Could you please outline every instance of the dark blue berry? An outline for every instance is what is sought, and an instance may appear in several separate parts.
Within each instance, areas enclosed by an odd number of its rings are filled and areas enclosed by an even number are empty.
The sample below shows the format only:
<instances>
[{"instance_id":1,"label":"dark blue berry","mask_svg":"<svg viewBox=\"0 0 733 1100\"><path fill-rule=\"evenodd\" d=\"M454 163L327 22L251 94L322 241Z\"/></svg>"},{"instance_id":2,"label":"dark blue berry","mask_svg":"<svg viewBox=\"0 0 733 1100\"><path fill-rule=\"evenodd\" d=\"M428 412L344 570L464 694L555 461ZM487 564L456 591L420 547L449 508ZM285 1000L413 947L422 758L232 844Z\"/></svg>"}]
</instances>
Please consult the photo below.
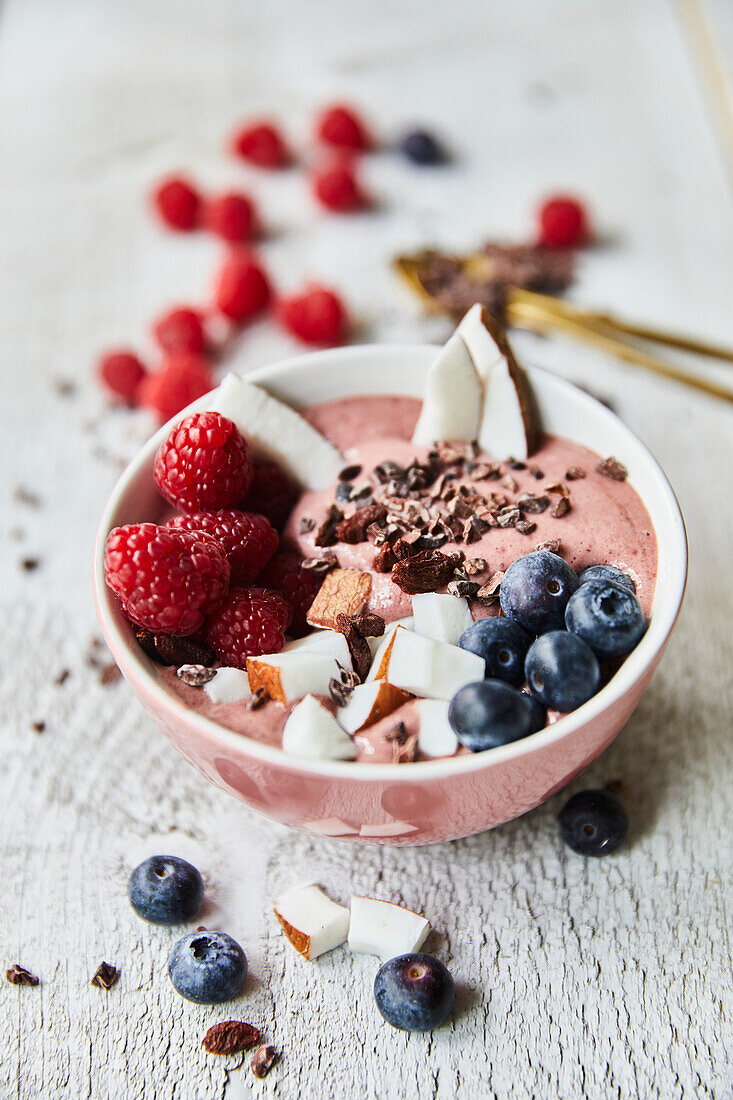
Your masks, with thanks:
<instances>
[{"instance_id":1,"label":"dark blue berry","mask_svg":"<svg viewBox=\"0 0 733 1100\"><path fill-rule=\"evenodd\" d=\"M547 714L546 709L535 696L526 693L525 697L530 705L531 717L531 732L537 732L545 727L547 723Z\"/></svg>"},{"instance_id":2,"label":"dark blue berry","mask_svg":"<svg viewBox=\"0 0 733 1100\"><path fill-rule=\"evenodd\" d=\"M501 582L500 597L501 608L506 617L533 634L539 634L564 628L564 612L569 599L578 587L578 578L574 571L557 555L547 551L536 551L515 560L508 568Z\"/></svg>"},{"instance_id":3,"label":"dark blue berry","mask_svg":"<svg viewBox=\"0 0 733 1100\"><path fill-rule=\"evenodd\" d=\"M625 838L628 828L628 819L622 804L616 796L606 790L586 790L576 794L569 799L560 811L559 820L562 838L572 850L582 855L603 856L615 851Z\"/></svg>"},{"instance_id":4,"label":"dark blue berry","mask_svg":"<svg viewBox=\"0 0 733 1100\"><path fill-rule=\"evenodd\" d=\"M531 692L547 707L567 713L582 705L597 692L600 682L600 669L597 657L588 645L575 635L560 631L555 631L543 635L534 642L528 653L525 664L526 679Z\"/></svg>"},{"instance_id":5,"label":"dark blue berry","mask_svg":"<svg viewBox=\"0 0 733 1100\"><path fill-rule=\"evenodd\" d=\"M171 980L178 993L185 998L198 1004L215 1004L230 1000L240 992L247 973L247 960L244 952L237 942L225 932L193 932L184 937L175 944L169 955L168 968Z\"/></svg>"},{"instance_id":6,"label":"dark blue berry","mask_svg":"<svg viewBox=\"0 0 733 1100\"><path fill-rule=\"evenodd\" d=\"M474 752L483 751L521 739L532 733L536 716L527 696L501 681L491 679L467 684L458 690L450 701L448 714L449 722L460 743Z\"/></svg>"},{"instance_id":7,"label":"dark blue berry","mask_svg":"<svg viewBox=\"0 0 733 1100\"><path fill-rule=\"evenodd\" d=\"M406 158L412 162L422 166L435 165L443 163L447 160L445 151L437 139L430 132L423 130L415 130L404 135L399 142L399 149Z\"/></svg>"},{"instance_id":8,"label":"dark blue berry","mask_svg":"<svg viewBox=\"0 0 733 1100\"><path fill-rule=\"evenodd\" d=\"M193 919L200 909L204 893L204 884L199 871L183 859L168 855L152 856L135 868L130 877L128 885L128 895L131 904L138 915L148 921L161 924L178 924Z\"/></svg>"},{"instance_id":9,"label":"dark blue berry","mask_svg":"<svg viewBox=\"0 0 733 1100\"><path fill-rule=\"evenodd\" d=\"M625 587L634 594L636 593L636 586L634 581L629 575L614 567L606 565L595 565L587 568L578 574L579 583L582 585L593 580L602 580L614 582Z\"/></svg>"},{"instance_id":10,"label":"dark blue berry","mask_svg":"<svg viewBox=\"0 0 733 1100\"><path fill-rule=\"evenodd\" d=\"M584 640L599 656L607 657L625 656L634 648L645 632L646 622L642 609L635 595L624 586L605 580L592 580L582 585L571 598L566 609L565 618L567 629Z\"/></svg>"},{"instance_id":11,"label":"dark blue berry","mask_svg":"<svg viewBox=\"0 0 733 1100\"><path fill-rule=\"evenodd\" d=\"M520 686L524 680L524 661L532 639L521 627L507 619L498 617L486 617L475 622L464 632L459 641L459 646L484 658L486 666L486 678L499 679L514 686Z\"/></svg>"},{"instance_id":12,"label":"dark blue berry","mask_svg":"<svg viewBox=\"0 0 733 1100\"><path fill-rule=\"evenodd\" d=\"M452 1010L455 999L455 983L449 971L440 961L426 954L416 953L399 956L385 962L378 971L374 984L374 996L380 1012L386 1021L393 1027L408 1031L426 1031L439 1027L446 1019Z\"/></svg>"}]
</instances>

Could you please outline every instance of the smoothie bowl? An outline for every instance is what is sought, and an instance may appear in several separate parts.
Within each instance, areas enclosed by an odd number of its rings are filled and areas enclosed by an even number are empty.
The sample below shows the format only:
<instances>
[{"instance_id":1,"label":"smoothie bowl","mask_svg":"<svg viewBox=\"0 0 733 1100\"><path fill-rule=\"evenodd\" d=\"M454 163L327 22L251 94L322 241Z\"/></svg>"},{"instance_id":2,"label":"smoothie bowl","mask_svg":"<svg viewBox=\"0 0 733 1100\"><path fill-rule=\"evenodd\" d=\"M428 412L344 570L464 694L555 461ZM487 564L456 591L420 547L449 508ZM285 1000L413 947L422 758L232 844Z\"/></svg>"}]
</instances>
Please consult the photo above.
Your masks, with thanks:
<instances>
[{"instance_id":1,"label":"smoothie bowl","mask_svg":"<svg viewBox=\"0 0 733 1100\"><path fill-rule=\"evenodd\" d=\"M442 351L432 346L342 348L304 355L239 379L234 375L157 432L123 474L104 511L95 547L94 586L97 611L111 653L145 708L183 755L210 781L273 820L320 835L363 843L422 844L469 836L521 815L563 787L607 747L632 714L659 661L682 604L688 563L684 525L673 491L650 453L609 410L573 386L535 367L520 371L500 333L492 343L474 310ZM185 498L178 453L165 450L173 425L206 409L233 421L264 462L274 459L301 485L281 526L279 551L254 575L229 586L231 571L247 569L233 552L222 581L216 526L196 528L194 500L170 509L155 486L154 469L171 502ZM125 606L104 580L123 552L107 538L115 527L168 523L178 539L201 539L214 601L203 625L187 619L169 655L133 601ZM276 640L251 645L246 659L240 656L243 624ZM605 613L618 617L625 643L606 645ZM287 617L278 623L278 600L291 603ZM491 355L490 374L480 372L481 357ZM278 542L265 536L263 561ZM594 581L589 567L608 567Z\"/></svg>"}]
</instances>

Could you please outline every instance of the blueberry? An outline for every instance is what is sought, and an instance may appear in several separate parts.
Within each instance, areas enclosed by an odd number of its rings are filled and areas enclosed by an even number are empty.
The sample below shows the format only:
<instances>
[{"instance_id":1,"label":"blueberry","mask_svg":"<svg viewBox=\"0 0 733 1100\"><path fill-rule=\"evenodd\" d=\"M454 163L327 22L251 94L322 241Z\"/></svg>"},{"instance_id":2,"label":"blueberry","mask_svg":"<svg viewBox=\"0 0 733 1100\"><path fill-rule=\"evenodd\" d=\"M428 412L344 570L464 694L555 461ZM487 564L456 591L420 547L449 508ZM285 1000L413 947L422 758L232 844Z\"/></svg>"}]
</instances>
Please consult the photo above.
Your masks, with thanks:
<instances>
[{"instance_id":1,"label":"blueberry","mask_svg":"<svg viewBox=\"0 0 733 1100\"><path fill-rule=\"evenodd\" d=\"M460 743L474 752L483 751L524 738L534 731L535 714L527 696L499 680L489 679L468 684L459 689L450 701L448 714L449 722Z\"/></svg>"},{"instance_id":2,"label":"blueberry","mask_svg":"<svg viewBox=\"0 0 733 1100\"><path fill-rule=\"evenodd\" d=\"M625 838L628 828L628 819L622 804L616 796L606 790L586 790L573 795L565 804L559 814L559 821L562 838L573 851L583 855L604 856L615 850Z\"/></svg>"},{"instance_id":3,"label":"blueberry","mask_svg":"<svg viewBox=\"0 0 733 1100\"><path fill-rule=\"evenodd\" d=\"M531 733L537 732L545 727L547 723L547 714L546 709L535 696L526 693L525 697L530 705L531 717Z\"/></svg>"},{"instance_id":4,"label":"blueberry","mask_svg":"<svg viewBox=\"0 0 733 1100\"><path fill-rule=\"evenodd\" d=\"M547 707L567 713L582 705L597 692L600 682L600 668L596 655L584 641L575 635L560 631L555 631L543 635L534 642L528 653L525 664L526 679L531 692Z\"/></svg>"},{"instance_id":5,"label":"blueberry","mask_svg":"<svg viewBox=\"0 0 733 1100\"><path fill-rule=\"evenodd\" d=\"M606 565L595 565L587 568L578 574L580 586L592 580L604 580L614 582L625 587L634 594L636 593L636 586L634 580L625 573L614 567Z\"/></svg>"},{"instance_id":6,"label":"blueberry","mask_svg":"<svg viewBox=\"0 0 733 1100\"><path fill-rule=\"evenodd\" d=\"M532 639L523 629L507 619L496 617L486 617L475 622L463 634L458 643L460 647L484 658L486 666L486 677L498 679L517 687L524 682L524 661Z\"/></svg>"},{"instance_id":7,"label":"blueberry","mask_svg":"<svg viewBox=\"0 0 733 1100\"><path fill-rule=\"evenodd\" d=\"M584 640L598 656L607 657L624 656L634 648L643 635L646 628L645 618L637 597L624 586L605 580L592 580L582 585L571 598L566 609L565 618L567 629Z\"/></svg>"},{"instance_id":8,"label":"blueberry","mask_svg":"<svg viewBox=\"0 0 733 1100\"><path fill-rule=\"evenodd\" d=\"M423 130L416 130L406 133L399 142L399 149L406 158L412 162L422 166L435 165L443 163L447 160L445 151L437 139L430 132Z\"/></svg>"},{"instance_id":9,"label":"blueberry","mask_svg":"<svg viewBox=\"0 0 733 1100\"><path fill-rule=\"evenodd\" d=\"M501 607L505 616L534 635L563 628L565 608L569 599L578 587L578 578L574 571L557 555L547 551L536 551L515 560L508 568L502 580L500 592Z\"/></svg>"},{"instance_id":10,"label":"blueberry","mask_svg":"<svg viewBox=\"0 0 733 1100\"><path fill-rule=\"evenodd\" d=\"M455 997L455 983L449 971L440 961L426 954L414 953L400 956L385 962L378 971L374 984L374 996L380 1012L386 1021L393 1027L408 1031L426 1031L440 1026L446 1019L453 1008Z\"/></svg>"},{"instance_id":11,"label":"blueberry","mask_svg":"<svg viewBox=\"0 0 733 1100\"><path fill-rule=\"evenodd\" d=\"M204 893L204 884L199 871L183 859L168 855L152 856L135 868L130 877L128 885L128 894L131 905L139 916L148 921L161 924L175 924L182 923L195 917L201 906Z\"/></svg>"},{"instance_id":12,"label":"blueberry","mask_svg":"<svg viewBox=\"0 0 733 1100\"><path fill-rule=\"evenodd\" d=\"M225 932L191 932L176 943L170 953L168 963L169 974L174 987L182 997L199 1004L215 1004L230 1000L240 992L247 973L247 960L244 952L238 943Z\"/></svg>"}]
</instances>

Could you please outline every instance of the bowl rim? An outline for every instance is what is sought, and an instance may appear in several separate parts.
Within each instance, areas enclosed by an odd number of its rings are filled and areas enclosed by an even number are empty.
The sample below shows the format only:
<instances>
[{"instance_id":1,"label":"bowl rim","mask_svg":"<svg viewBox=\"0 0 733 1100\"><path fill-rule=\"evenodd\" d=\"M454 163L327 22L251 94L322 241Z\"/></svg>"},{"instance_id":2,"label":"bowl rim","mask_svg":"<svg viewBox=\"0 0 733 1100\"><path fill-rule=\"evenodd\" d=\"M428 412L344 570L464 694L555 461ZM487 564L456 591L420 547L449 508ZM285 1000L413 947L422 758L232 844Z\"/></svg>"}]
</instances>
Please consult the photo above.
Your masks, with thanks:
<instances>
[{"instance_id":1,"label":"bowl rim","mask_svg":"<svg viewBox=\"0 0 733 1100\"><path fill-rule=\"evenodd\" d=\"M571 382L541 367L526 365L529 376L538 375L590 407L630 440L652 469L672 523L676 545L669 550L674 569L663 592L655 591L655 604L661 598L643 638L608 683L584 705L549 726L520 740L482 752L401 764L342 761L314 761L291 756L276 746L268 745L238 733L191 709L167 689L147 667L142 652L137 653L134 638L121 630L112 594L104 582L104 548L120 499L143 466L152 465L153 456L174 423L184 416L208 407L212 390L165 423L141 448L117 480L105 504L96 535L93 554L93 592L96 611L106 641L126 680L137 694L146 696L193 732L220 741L223 750L232 749L270 765L275 765L307 775L341 780L407 782L428 781L473 773L541 750L568 737L618 702L658 662L678 617L686 588L688 560L687 536L680 507L670 483L649 449L611 410ZM266 386L280 376L299 369L310 371L333 356L373 360L374 356L424 355L439 349L433 344L378 344L336 348L302 353L247 373L246 380Z\"/></svg>"}]
</instances>

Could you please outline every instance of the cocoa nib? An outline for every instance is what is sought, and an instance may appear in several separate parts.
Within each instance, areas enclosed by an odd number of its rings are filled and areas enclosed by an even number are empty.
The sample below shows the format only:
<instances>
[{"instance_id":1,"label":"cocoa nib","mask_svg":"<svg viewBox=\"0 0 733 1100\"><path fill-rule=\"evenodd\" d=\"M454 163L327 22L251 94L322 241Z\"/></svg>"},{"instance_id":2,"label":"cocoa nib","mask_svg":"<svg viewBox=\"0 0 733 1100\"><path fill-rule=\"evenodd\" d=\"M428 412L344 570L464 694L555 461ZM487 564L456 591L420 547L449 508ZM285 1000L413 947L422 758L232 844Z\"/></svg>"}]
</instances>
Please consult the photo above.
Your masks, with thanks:
<instances>
[{"instance_id":1,"label":"cocoa nib","mask_svg":"<svg viewBox=\"0 0 733 1100\"><path fill-rule=\"evenodd\" d=\"M258 687L247 700L245 706L248 711L253 711L258 709L265 704L266 700L264 689Z\"/></svg>"},{"instance_id":2,"label":"cocoa nib","mask_svg":"<svg viewBox=\"0 0 733 1100\"><path fill-rule=\"evenodd\" d=\"M492 576L487 583L480 588L476 594L477 600L485 605L490 606L498 601L501 584L504 575L504 571L497 571Z\"/></svg>"},{"instance_id":3,"label":"cocoa nib","mask_svg":"<svg viewBox=\"0 0 733 1100\"><path fill-rule=\"evenodd\" d=\"M108 686L121 678L121 673L119 668L115 662L111 662L104 665L101 669L99 675L99 681L102 686Z\"/></svg>"},{"instance_id":4,"label":"cocoa nib","mask_svg":"<svg viewBox=\"0 0 733 1100\"><path fill-rule=\"evenodd\" d=\"M363 637L383 637L385 630L385 620L381 617L375 614L361 614L353 617L353 622L356 629Z\"/></svg>"},{"instance_id":5,"label":"cocoa nib","mask_svg":"<svg viewBox=\"0 0 733 1100\"><path fill-rule=\"evenodd\" d=\"M336 528L336 536L339 541L354 544L367 540L367 530L373 523L383 523L386 518L387 510L385 506L380 504L370 504L358 510L351 516L339 522Z\"/></svg>"},{"instance_id":6,"label":"cocoa nib","mask_svg":"<svg viewBox=\"0 0 733 1100\"><path fill-rule=\"evenodd\" d=\"M536 522L525 520L521 520L515 524L515 529L522 534L527 535L536 530Z\"/></svg>"},{"instance_id":7,"label":"cocoa nib","mask_svg":"<svg viewBox=\"0 0 733 1100\"><path fill-rule=\"evenodd\" d=\"M613 480L620 481L626 480L628 473L627 469L618 459L613 456L609 456L597 464L596 469L599 473Z\"/></svg>"},{"instance_id":8,"label":"cocoa nib","mask_svg":"<svg viewBox=\"0 0 733 1100\"><path fill-rule=\"evenodd\" d=\"M400 721L396 726L385 734L385 740L392 745L392 763L402 763L413 762L416 756L418 737L416 732L409 733L404 723Z\"/></svg>"},{"instance_id":9,"label":"cocoa nib","mask_svg":"<svg viewBox=\"0 0 733 1100\"><path fill-rule=\"evenodd\" d=\"M336 616L336 628L346 639L352 661L354 671L361 682L365 680L370 668L372 657L371 650L366 639L357 628L353 617L340 612Z\"/></svg>"},{"instance_id":10,"label":"cocoa nib","mask_svg":"<svg viewBox=\"0 0 733 1100\"><path fill-rule=\"evenodd\" d=\"M108 990L115 984L119 977L119 969L103 960L100 964L91 980L92 985Z\"/></svg>"},{"instance_id":11,"label":"cocoa nib","mask_svg":"<svg viewBox=\"0 0 733 1100\"><path fill-rule=\"evenodd\" d=\"M338 567L338 559L335 553L331 551L326 551L321 555L312 558L304 559L301 564L302 568L310 571L318 575L324 575L334 568Z\"/></svg>"},{"instance_id":12,"label":"cocoa nib","mask_svg":"<svg viewBox=\"0 0 733 1100\"><path fill-rule=\"evenodd\" d=\"M362 465L351 465L341 470L338 476L338 481L343 482L349 482L354 480L362 472Z\"/></svg>"},{"instance_id":13,"label":"cocoa nib","mask_svg":"<svg viewBox=\"0 0 733 1100\"><path fill-rule=\"evenodd\" d=\"M565 475L566 479L570 481L582 479L586 477L586 473L584 469L577 466L569 467Z\"/></svg>"},{"instance_id":14,"label":"cocoa nib","mask_svg":"<svg viewBox=\"0 0 733 1100\"><path fill-rule=\"evenodd\" d=\"M14 985L37 986L39 983L39 978L31 973L19 964L16 963L6 970L7 981Z\"/></svg>"},{"instance_id":15,"label":"cocoa nib","mask_svg":"<svg viewBox=\"0 0 733 1100\"><path fill-rule=\"evenodd\" d=\"M540 551L546 551L557 554L559 553L561 546L561 539L551 539L540 543L535 546L535 550Z\"/></svg>"},{"instance_id":16,"label":"cocoa nib","mask_svg":"<svg viewBox=\"0 0 733 1100\"><path fill-rule=\"evenodd\" d=\"M569 512L571 508L570 502L565 496L560 496L553 504L550 510L550 514L555 518L560 518Z\"/></svg>"},{"instance_id":17,"label":"cocoa nib","mask_svg":"<svg viewBox=\"0 0 733 1100\"><path fill-rule=\"evenodd\" d=\"M148 657L162 665L179 667L186 664L192 664L208 666L212 665L216 659L214 652L206 645L188 638L178 637L161 633L155 634L142 628L136 628L135 633L139 644Z\"/></svg>"},{"instance_id":18,"label":"cocoa nib","mask_svg":"<svg viewBox=\"0 0 733 1100\"><path fill-rule=\"evenodd\" d=\"M324 521L318 529L315 540L315 545L321 547L326 547L333 546L338 541L337 528L343 517L343 512L334 505L331 505Z\"/></svg>"},{"instance_id":19,"label":"cocoa nib","mask_svg":"<svg viewBox=\"0 0 733 1100\"><path fill-rule=\"evenodd\" d=\"M550 504L549 496L544 495L534 496L526 494L519 497L517 501L517 505L522 513L540 514L546 510Z\"/></svg>"},{"instance_id":20,"label":"cocoa nib","mask_svg":"<svg viewBox=\"0 0 733 1100\"><path fill-rule=\"evenodd\" d=\"M251 1048L259 1041L261 1031L256 1027L243 1021L229 1020L215 1024L208 1029L201 1044L208 1053L219 1055L226 1055L238 1053Z\"/></svg>"},{"instance_id":21,"label":"cocoa nib","mask_svg":"<svg viewBox=\"0 0 733 1100\"><path fill-rule=\"evenodd\" d=\"M477 593L480 587L478 582L474 582L467 579L458 578L448 582L447 589L447 594L462 598L473 598Z\"/></svg>"},{"instance_id":22,"label":"cocoa nib","mask_svg":"<svg viewBox=\"0 0 733 1100\"><path fill-rule=\"evenodd\" d=\"M485 559L481 558L472 558L465 561L463 565L463 569L468 576L473 576L487 570L487 563Z\"/></svg>"},{"instance_id":23,"label":"cocoa nib","mask_svg":"<svg viewBox=\"0 0 733 1100\"><path fill-rule=\"evenodd\" d=\"M452 577L455 564L455 558L438 550L424 550L413 556L397 563L392 570L392 579L403 592L410 595L436 591L445 586Z\"/></svg>"},{"instance_id":24,"label":"cocoa nib","mask_svg":"<svg viewBox=\"0 0 733 1100\"><path fill-rule=\"evenodd\" d=\"M396 561L396 559L391 547L386 543L375 553L372 564L374 571L378 573L390 573Z\"/></svg>"},{"instance_id":25,"label":"cocoa nib","mask_svg":"<svg viewBox=\"0 0 733 1100\"><path fill-rule=\"evenodd\" d=\"M217 674L216 669L196 664L187 664L180 666L177 670L177 676L181 681L190 686L199 688L210 682Z\"/></svg>"},{"instance_id":26,"label":"cocoa nib","mask_svg":"<svg viewBox=\"0 0 733 1100\"><path fill-rule=\"evenodd\" d=\"M255 1077L260 1078L264 1078L279 1058L279 1056L274 1046L270 1045L261 1045L255 1052L252 1059L251 1064L252 1071Z\"/></svg>"},{"instance_id":27,"label":"cocoa nib","mask_svg":"<svg viewBox=\"0 0 733 1100\"><path fill-rule=\"evenodd\" d=\"M301 518L298 529L299 534L306 534L311 532L315 527L315 520L310 517L305 516Z\"/></svg>"}]
</instances>

